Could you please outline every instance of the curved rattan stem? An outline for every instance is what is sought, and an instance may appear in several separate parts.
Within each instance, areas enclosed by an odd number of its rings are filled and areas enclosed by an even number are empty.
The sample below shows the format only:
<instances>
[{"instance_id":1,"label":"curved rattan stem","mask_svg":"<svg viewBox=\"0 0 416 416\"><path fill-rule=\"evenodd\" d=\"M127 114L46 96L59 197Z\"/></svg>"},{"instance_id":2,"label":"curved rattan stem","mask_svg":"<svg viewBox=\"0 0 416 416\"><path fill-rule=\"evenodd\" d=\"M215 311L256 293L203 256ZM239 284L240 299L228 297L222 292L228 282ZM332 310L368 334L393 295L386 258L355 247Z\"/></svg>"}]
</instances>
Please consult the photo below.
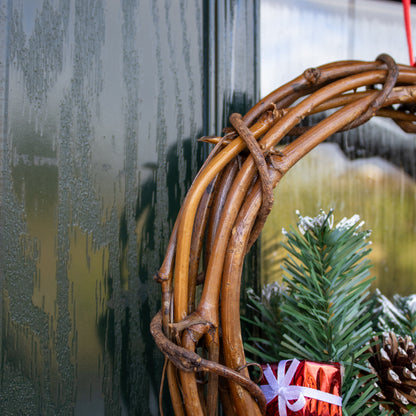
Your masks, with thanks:
<instances>
[{"instance_id":1,"label":"curved rattan stem","mask_svg":"<svg viewBox=\"0 0 416 416\"><path fill-rule=\"evenodd\" d=\"M273 189L285 173L307 153L334 133L361 125L374 116L389 117L407 132L415 132L416 68L396 64L390 56L383 54L374 62L348 61L338 62L307 70L300 76L279 88L260 101L244 116L233 114L230 118L231 127L222 138L211 137L201 138L216 145L195 179L182 205L168 245L165 259L155 278L162 285L162 309L152 320L151 331L158 346L169 361L166 370L175 415L216 416L219 391L224 413L232 415L259 415L265 412L265 400L258 386L250 380L243 348L240 325L240 287L244 256L259 235L273 204ZM307 116L329 110L317 125L306 128L298 125ZM287 135L298 136L293 141L277 150L275 146Z\"/></svg>"}]
</instances>

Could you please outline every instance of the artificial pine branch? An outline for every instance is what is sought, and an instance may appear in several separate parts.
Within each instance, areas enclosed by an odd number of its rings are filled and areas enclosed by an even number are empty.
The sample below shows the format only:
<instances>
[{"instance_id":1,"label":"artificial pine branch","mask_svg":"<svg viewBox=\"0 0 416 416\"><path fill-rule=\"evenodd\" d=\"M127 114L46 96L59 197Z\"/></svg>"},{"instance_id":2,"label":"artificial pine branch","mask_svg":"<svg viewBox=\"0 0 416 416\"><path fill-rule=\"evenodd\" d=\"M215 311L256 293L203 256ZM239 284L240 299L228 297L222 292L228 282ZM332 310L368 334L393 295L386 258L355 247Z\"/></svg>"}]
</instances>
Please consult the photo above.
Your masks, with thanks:
<instances>
[{"instance_id":1,"label":"artificial pine branch","mask_svg":"<svg viewBox=\"0 0 416 416\"><path fill-rule=\"evenodd\" d=\"M372 297L371 304L371 309L373 316L373 327L375 331L389 332L392 331L403 336L410 335L414 340L416 337L416 295L405 296L401 296L397 294L393 296L393 300L391 301L378 290L377 288Z\"/></svg>"},{"instance_id":2,"label":"artificial pine branch","mask_svg":"<svg viewBox=\"0 0 416 416\"><path fill-rule=\"evenodd\" d=\"M377 289L372 297L370 309L373 315L373 329L383 335L374 337L375 342L371 349L372 355L369 359L373 372L377 375L378 379L377 383L381 390L381 394L387 399L386 407L394 410L396 414L407 414L411 416L416 415L416 351L413 343L416 338L416 294L404 297L396 294L391 301Z\"/></svg>"},{"instance_id":3,"label":"artificial pine branch","mask_svg":"<svg viewBox=\"0 0 416 416\"><path fill-rule=\"evenodd\" d=\"M249 306L255 311L254 318L251 320L245 317L241 318L261 331L261 336L254 336L251 334L247 334L247 341L244 345L246 351L265 362L271 362L276 361L279 354L280 346L283 336L282 328L283 322L286 318L281 310L281 306L284 301L283 293L285 288L277 282L273 282L263 287L261 295L257 295L252 289L248 289Z\"/></svg>"},{"instance_id":4,"label":"artificial pine branch","mask_svg":"<svg viewBox=\"0 0 416 416\"><path fill-rule=\"evenodd\" d=\"M364 314L370 281L368 270L370 263L365 257L369 251L366 232L358 232L358 218L354 218L349 222L344 221L332 228L332 211L328 216L323 213L314 219L300 216L299 231L292 229L286 233L288 240L284 246L290 254L284 264L285 275L284 282L288 288L282 308L286 315L297 318L285 325L285 339L281 354L288 357L297 351L289 345L300 344L309 352L307 359L319 361L350 361L351 343L357 344L358 348L363 347L362 339L371 339L371 325L368 314ZM304 337L295 337L299 332L310 336Z\"/></svg>"},{"instance_id":5,"label":"artificial pine branch","mask_svg":"<svg viewBox=\"0 0 416 416\"><path fill-rule=\"evenodd\" d=\"M370 250L367 231L360 231L359 217L355 216L348 220L344 218L334 228L332 211L327 216L323 211L315 218L299 216L298 230L293 228L285 232L288 241L283 245L289 253L283 267L285 274L283 282L285 289L279 292L282 301L277 309L280 319L277 334L274 338L268 326L272 319L265 323L268 345L275 343L275 347L270 350L269 357L276 361L292 357L316 361L332 361L342 363L345 369L343 388L343 412L344 416L359 415L386 415L390 413L379 408L376 396L379 390L373 383L374 379L366 364L369 356L368 346L373 334L372 324L368 298L371 281L368 270L371 264L366 257ZM250 351L258 353L268 351L258 338ZM267 315L272 317L274 308L263 307L256 306L263 315L267 308Z\"/></svg>"},{"instance_id":6,"label":"artificial pine branch","mask_svg":"<svg viewBox=\"0 0 416 416\"><path fill-rule=\"evenodd\" d=\"M404 332L404 334L412 336L414 340L416 337L416 294L404 297L396 294L393 298L393 302L400 311L404 314L405 318L405 324L402 328L402 332Z\"/></svg>"}]
</instances>

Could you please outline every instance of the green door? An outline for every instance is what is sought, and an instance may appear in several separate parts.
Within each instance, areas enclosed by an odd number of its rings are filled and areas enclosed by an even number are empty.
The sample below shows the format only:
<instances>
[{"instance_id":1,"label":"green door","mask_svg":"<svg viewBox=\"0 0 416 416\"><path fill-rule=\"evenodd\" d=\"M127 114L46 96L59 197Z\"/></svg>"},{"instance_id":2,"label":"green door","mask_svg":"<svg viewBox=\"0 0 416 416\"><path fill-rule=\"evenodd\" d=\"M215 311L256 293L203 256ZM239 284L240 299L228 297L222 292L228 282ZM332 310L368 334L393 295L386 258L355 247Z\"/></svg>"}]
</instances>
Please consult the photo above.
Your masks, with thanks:
<instances>
[{"instance_id":1,"label":"green door","mask_svg":"<svg viewBox=\"0 0 416 416\"><path fill-rule=\"evenodd\" d=\"M177 212L188 187L207 151L196 139L204 134L220 134L230 111L245 111L257 98L257 41L258 1L141 0L0 0L0 156L1 172L0 205L0 326L0 415L156 415L163 357L156 348L149 331L150 320L160 307L160 289L152 278L160 265ZM169 414L169 402L165 400L165 414Z\"/></svg>"}]
</instances>

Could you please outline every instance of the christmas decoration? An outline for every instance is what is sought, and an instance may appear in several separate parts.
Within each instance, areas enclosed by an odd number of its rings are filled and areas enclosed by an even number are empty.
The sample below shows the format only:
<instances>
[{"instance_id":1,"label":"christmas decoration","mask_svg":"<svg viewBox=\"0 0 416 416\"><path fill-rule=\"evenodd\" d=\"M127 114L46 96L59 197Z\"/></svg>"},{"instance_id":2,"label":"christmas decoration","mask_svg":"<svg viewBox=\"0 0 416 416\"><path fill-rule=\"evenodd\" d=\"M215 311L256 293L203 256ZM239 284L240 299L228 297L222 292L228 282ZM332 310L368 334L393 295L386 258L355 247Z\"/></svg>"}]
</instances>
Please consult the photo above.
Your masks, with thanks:
<instances>
[{"instance_id":1,"label":"christmas decoration","mask_svg":"<svg viewBox=\"0 0 416 416\"><path fill-rule=\"evenodd\" d=\"M150 329L156 343L166 358L165 370L175 415L216 416L219 395L224 413L259 416L265 412L266 400L260 388L250 377L242 341L240 322L240 299L241 277L245 256L259 236L273 203L273 190L285 174L310 151L334 133L351 129L365 123L374 116L389 117L406 132L415 132L416 68L396 64L390 56L382 53L375 62L343 61L308 69L301 75L270 93L244 115L230 114L230 126L222 137L208 136L201 140L215 145L187 193L172 231L164 260L154 278L162 287L161 309L152 319ZM343 415L370 415L377 404L369 403L377 389L369 382L373 375L369 373L357 379L357 369L365 370L365 350L363 346L372 328L366 301L367 286L365 265L356 261L362 257L359 250L346 261L342 261L366 239L355 235L355 229L334 229L332 233L325 233L330 224L326 218L320 235L306 229L305 242L317 241L319 249L307 250L301 255L302 267L287 263L287 273L294 278L282 307L281 343L282 355L320 361L333 360L345 363L346 377L343 390ZM310 115L319 113L323 115L316 125L304 127L298 123ZM332 243L334 238L344 242L341 253ZM298 257L301 249L293 247L292 257ZM324 264L313 263L318 252ZM200 383L202 377L207 384Z\"/></svg>"},{"instance_id":2,"label":"christmas decoration","mask_svg":"<svg viewBox=\"0 0 416 416\"><path fill-rule=\"evenodd\" d=\"M368 358L372 368L378 379L377 383L381 389L380 396L386 403L382 406L394 410L395 414L404 414L415 415L409 411L416 403L416 352L415 345L410 337L397 335L393 332L383 335L381 343L378 336L374 337L373 344L370 348L372 355Z\"/></svg>"},{"instance_id":3,"label":"christmas decoration","mask_svg":"<svg viewBox=\"0 0 416 416\"><path fill-rule=\"evenodd\" d=\"M261 381L261 387L267 401L266 416L308 416L325 415L342 416L341 380L341 372L339 363L328 364L305 361L294 359L281 361L277 364L263 365L263 377Z\"/></svg>"},{"instance_id":4,"label":"christmas decoration","mask_svg":"<svg viewBox=\"0 0 416 416\"><path fill-rule=\"evenodd\" d=\"M376 331L390 332L391 331L416 337L416 294L404 297L396 294L391 301L378 290L380 289L376 289L373 295L371 305L371 311L373 315L373 326Z\"/></svg>"},{"instance_id":5,"label":"christmas decoration","mask_svg":"<svg viewBox=\"0 0 416 416\"><path fill-rule=\"evenodd\" d=\"M400 330L407 334L411 335L412 337L416 337L416 294L408 296L400 296L396 294L393 298L393 301L396 306L402 313L405 317L405 321L402 324Z\"/></svg>"},{"instance_id":6,"label":"christmas decoration","mask_svg":"<svg viewBox=\"0 0 416 416\"><path fill-rule=\"evenodd\" d=\"M374 333L372 325L368 296L371 282L369 275L370 262L367 258L371 243L368 239L370 232L360 230L364 224L357 214L349 218L344 218L335 225L332 211L327 214L322 210L319 215L313 218L297 213L299 219L297 229L283 230L288 240L283 245L289 253L283 267L285 274L282 285L285 289L269 288L264 291L270 293L265 303L254 297L254 306L262 315L252 323L262 322L260 329L278 322L274 327L276 332L271 327L266 331L267 337L251 337L246 345L247 350L254 353L267 362L294 357L311 361L328 362L339 362L346 368L342 392L344 398L343 415L365 414L379 416L388 412L378 410L378 404L372 400L380 390L373 383L374 377L369 369L366 369L368 354L364 346L369 343ZM276 303L275 296L281 301Z\"/></svg>"}]
</instances>

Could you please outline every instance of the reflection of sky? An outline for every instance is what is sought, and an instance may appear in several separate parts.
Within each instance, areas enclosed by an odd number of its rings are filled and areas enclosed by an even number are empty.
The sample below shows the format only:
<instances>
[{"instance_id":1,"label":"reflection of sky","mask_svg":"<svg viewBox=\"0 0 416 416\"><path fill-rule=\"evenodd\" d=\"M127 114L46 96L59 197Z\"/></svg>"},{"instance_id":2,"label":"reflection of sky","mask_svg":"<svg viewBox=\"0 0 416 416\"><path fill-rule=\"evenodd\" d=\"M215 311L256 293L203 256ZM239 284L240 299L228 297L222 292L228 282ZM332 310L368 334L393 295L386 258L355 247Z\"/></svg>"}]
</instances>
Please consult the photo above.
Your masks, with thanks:
<instances>
[{"instance_id":1,"label":"reflection of sky","mask_svg":"<svg viewBox=\"0 0 416 416\"><path fill-rule=\"evenodd\" d=\"M261 92L262 96L300 74L307 68L338 60L351 59L373 60L381 53L388 53L398 62L408 64L408 52L403 21L402 3L371 0L350 1L346 0L261 0ZM416 7L412 7L413 22L416 22Z\"/></svg>"}]
</instances>

